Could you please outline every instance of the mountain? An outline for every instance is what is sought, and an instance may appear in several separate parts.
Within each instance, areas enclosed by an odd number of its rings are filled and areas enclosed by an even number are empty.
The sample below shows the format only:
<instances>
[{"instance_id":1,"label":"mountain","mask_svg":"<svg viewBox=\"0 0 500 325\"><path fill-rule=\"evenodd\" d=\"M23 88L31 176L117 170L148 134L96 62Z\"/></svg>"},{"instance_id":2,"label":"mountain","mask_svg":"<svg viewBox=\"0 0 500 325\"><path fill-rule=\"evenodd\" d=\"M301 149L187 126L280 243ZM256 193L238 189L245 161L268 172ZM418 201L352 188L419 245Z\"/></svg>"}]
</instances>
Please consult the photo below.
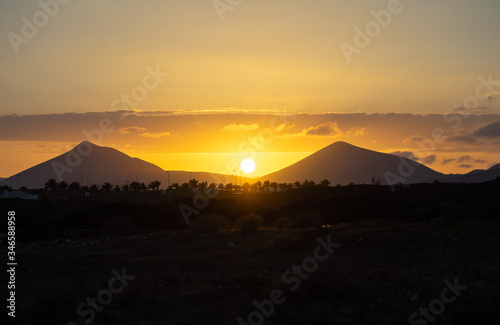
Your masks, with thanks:
<instances>
[{"instance_id":1,"label":"mountain","mask_svg":"<svg viewBox=\"0 0 500 325\"><path fill-rule=\"evenodd\" d=\"M442 181L449 182L457 182L472 183L476 183L494 180L498 177L500 177L500 164L497 164L486 170L474 170L466 174L462 175L456 175L447 177Z\"/></svg>"},{"instance_id":2,"label":"mountain","mask_svg":"<svg viewBox=\"0 0 500 325\"><path fill-rule=\"evenodd\" d=\"M412 160L394 155L377 152L365 149L340 141L332 144L290 166L260 178L261 181L266 180L277 182L291 182L309 180L317 182L327 179L333 184L340 184L345 185L350 183L361 184L371 184L373 179L380 180L381 184L412 183L431 182L446 176Z\"/></svg>"},{"instance_id":3,"label":"mountain","mask_svg":"<svg viewBox=\"0 0 500 325\"><path fill-rule=\"evenodd\" d=\"M0 185L8 185L14 188L25 186L32 189L43 188L46 181L52 178L69 183L76 181L84 185L101 184L109 182L115 185L122 185L136 181L147 183L156 180L160 180L163 188L167 187L169 176L171 184L188 182L191 176L197 180L217 183L228 183L231 176L203 172L173 171L168 172L153 164L137 158L133 158L115 149L96 145L89 142L83 141L71 150L61 155L42 163L1 181Z\"/></svg>"}]
</instances>

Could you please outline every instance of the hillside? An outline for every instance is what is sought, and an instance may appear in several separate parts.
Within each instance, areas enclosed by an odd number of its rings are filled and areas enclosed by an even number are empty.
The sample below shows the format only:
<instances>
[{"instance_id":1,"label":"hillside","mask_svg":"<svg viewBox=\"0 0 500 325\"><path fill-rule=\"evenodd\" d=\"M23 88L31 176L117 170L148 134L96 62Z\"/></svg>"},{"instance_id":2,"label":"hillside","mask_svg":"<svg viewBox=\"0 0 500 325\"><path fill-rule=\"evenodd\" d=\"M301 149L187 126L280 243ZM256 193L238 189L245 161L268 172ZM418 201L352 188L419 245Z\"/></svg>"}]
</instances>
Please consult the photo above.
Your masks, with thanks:
<instances>
[{"instance_id":1,"label":"hillside","mask_svg":"<svg viewBox=\"0 0 500 325\"><path fill-rule=\"evenodd\" d=\"M431 182L437 179L442 179L444 175L412 160L397 156L369 150L357 147L344 142L336 142L328 146L292 165L276 172L263 176L260 180L269 180L277 182L289 182L309 180L319 182L325 179L329 180L333 184L338 184L345 185L350 183L361 184L372 184L372 177L376 180L380 180L381 184L387 184L388 176L393 175L399 176L396 183L412 183ZM407 173L407 169L402 167L402 165L407 166L414 171Z\"/></svg>"}]
</instances>

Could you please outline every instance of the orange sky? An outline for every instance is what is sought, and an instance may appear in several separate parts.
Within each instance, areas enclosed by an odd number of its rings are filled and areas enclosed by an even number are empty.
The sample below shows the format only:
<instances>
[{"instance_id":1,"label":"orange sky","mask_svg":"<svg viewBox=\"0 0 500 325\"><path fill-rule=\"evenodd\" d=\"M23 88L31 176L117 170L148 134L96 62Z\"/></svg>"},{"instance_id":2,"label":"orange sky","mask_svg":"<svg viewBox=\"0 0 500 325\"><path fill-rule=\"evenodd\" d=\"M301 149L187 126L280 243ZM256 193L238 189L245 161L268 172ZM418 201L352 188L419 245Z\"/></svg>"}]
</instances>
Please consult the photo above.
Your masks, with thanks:
<instances>
[{"instance_id":1,"label":"orange sky","mask_svg":"<svg viewBox=\"0 0 500 325\"><path fill-rule=\"evenodd\" d=\"M463 173L477 168L485 169L500 161L498 146L500 142L500 115L448 115L376 114L287 114L282 112L270 113L198 113L184 114L164 112L127 111L123 112L13 116L0 117L0 151L7 153L0 162L1 177L10 176L34 165L68 151L81 141L86 140L102 146L113 147L134 157L138 157L156 164L166 170L205 171L232 174L244 158L254 158L258 168L249 176L261 176L285 167L336 141L343 141L372 150L402 155L416 160L438 171L446 173ZM15 132L21 129L25 132Z\"/></svg>"},{"instance_id":2,"label":"orange sky","mask_svg":"<svg viewBox=\"0 0 500 325\"><path fill-rule=\"evenodd\" d=\"M499 161L497 123L500 115L500 44L498 40L500 1L438 0L434 1L384 0L339 1L313 0L244 1L223 12L214 7L213 1L87 1L73 1L48 9L36 1L0 1L0 67L0 177L9 176L66 151L81 141L88 140L151 161L166 169L182 169L227 172L232 164L255 150L257 163L256 176L277 170L335 141L341 140L370 149L410 156L438 171L462 173L475 168L486 168ZM94 140L83 132L102 128L102 119L110 119L113 129ZM422 150L417 144L432 138L437 129L446 138L430 150ZM127 118L121 119L118 111L128 111ZM293 118L276 120L277 115ZM33 20L45 16L44 22ZM449 113L462 114L450 118Z\"/></svg>"}]
</instances>

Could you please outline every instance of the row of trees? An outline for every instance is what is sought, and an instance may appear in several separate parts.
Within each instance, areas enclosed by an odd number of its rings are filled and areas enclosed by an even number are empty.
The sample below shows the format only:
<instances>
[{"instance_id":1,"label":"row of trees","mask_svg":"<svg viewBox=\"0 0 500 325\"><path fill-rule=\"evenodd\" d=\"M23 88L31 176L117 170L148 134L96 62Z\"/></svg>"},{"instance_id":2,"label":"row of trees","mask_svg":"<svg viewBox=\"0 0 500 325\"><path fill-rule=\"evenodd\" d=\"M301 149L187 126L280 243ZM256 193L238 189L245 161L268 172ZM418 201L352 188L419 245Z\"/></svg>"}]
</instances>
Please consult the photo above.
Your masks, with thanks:
<instances>
[{"instance_id":1,"label":"row of trees","mask_svg":"<svg viewBox=\"0 0 500 325\"><path fill-rule=\"evenodd\" d=\"M313 181L306 180L302 183L298 181L294 183L280 183L268 181L263 182L259 181L252 184L247 182L242 185L236 185L232 183L222 184L224 183L214 184L216 183L201 182L195 179L189 181L182 184L178 183L173 183L167 188L171 190L182 190L197 189L201 191L212 190L226 191L249 192L273 191L285 191L294 189L307 188L318 186L323 187L328 187L331 183L326 179L317 184ZM44 188L51 191L58 190L90 190L95 191L99 190L104 191L113 191L117 192L126 191L145 191L150 190L155 191L159 191L162 183L158 180L152 181L147 185L143 182L134 182L121 186L112 184L107 182L100 186L95 184L90 186L81 186L79 182L68 183L64 181L59 182L55 179L49 179L45 184Z\"/></svg>"},{"instance_id":2,"label":"row of trees","mask_svg":"<svg viewBox=\"0 0 500 325\"><path fill-rule=\"evenodd\" d=\"M148 190L159 191L161 182L157 180L151 182L147 185L143 182L132 182L130 185L128 184L121 186L112 184L107 182L100 186L96 184L89 186L81 186L79 182L76 181L71 183L64 181L59 182L55 179L50 179L44 184L44 188L51 191L58 190L81 190L79 189L95 191L99 190L106 191L113 191L117 192L124 191L146 191Z\"/></svg>"}]
</instances>

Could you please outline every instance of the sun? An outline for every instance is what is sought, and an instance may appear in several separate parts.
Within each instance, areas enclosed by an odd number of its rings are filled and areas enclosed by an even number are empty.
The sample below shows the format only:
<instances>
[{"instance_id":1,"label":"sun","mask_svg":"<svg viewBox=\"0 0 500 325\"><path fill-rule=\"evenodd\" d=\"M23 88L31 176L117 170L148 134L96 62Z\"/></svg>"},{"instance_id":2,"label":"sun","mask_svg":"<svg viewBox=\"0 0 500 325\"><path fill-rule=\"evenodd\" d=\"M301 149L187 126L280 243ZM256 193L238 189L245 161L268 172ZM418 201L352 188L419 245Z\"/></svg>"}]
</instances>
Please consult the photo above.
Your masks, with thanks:
<instances>
[{"instance_id":1,"label":"sun","mask_svg":"<svg viewBox=\"0 0 500 325\"><path fill-rule=\"evenodd\" d=\"M255 162L251 159L246 159L242 161L240 167L242 171L246 173L250 173L254 171L256 166Z\"/></svg>"}]
</instances>

